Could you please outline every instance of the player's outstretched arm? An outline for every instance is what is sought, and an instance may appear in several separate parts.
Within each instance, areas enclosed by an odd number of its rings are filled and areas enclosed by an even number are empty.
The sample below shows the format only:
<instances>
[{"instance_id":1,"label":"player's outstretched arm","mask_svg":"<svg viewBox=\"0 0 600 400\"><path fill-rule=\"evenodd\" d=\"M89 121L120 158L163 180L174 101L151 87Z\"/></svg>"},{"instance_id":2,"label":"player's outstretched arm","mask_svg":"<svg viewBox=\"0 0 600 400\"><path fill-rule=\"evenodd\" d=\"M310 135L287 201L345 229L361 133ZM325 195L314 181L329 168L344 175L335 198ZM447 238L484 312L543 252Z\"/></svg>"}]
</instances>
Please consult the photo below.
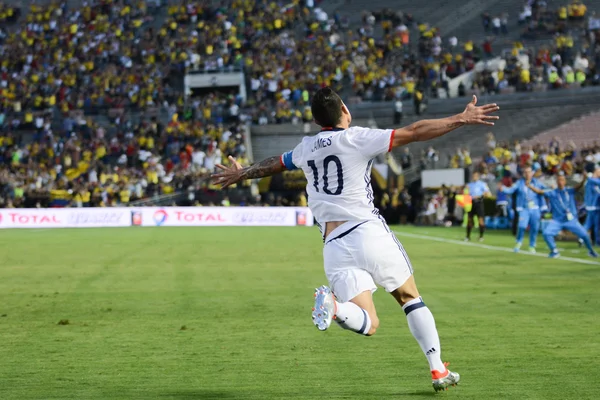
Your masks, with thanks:
<instances>
[{"instance_id":1,"label":"player's outstretched arm","mask_svg":"<svg viewBox=\"0 0 600 400\"><path fill-rule=\"evenodd\" d=\"M228 157L231 163L229 167L219 164L216 165L221 171L212 175L211 178L215 184L221 185L224 188L245 180L260 178L273 175L284 171L285 167L281 162L279 156L271 157L253 165L245 168L231 156Z\"/></svg>"},{"instance_id":2,"label":"player's outstretched arm","mask_svg":"<svg viewBox=\"0 0 600 400\"><path fill-rule=\"evenodd\" d=\"M504 186L503 184L499 183L498 186L498 190L505 194L510 195L511 195L516 192L519 188L519 187L518 183L513 183L513 185L509 187Z\"/></svg>"},{"instance_id":3,"label":"player's outstretched arm","mask_svg":"<svg viewBox=\"0 0 600 400\"><path fill-rule=\"evenodd\" d=\"M527 181L526 186L535 193L540 195L544 195L549 190L543 190L536 187L530 182L528 182Z\"/></svg>"},{"instance_id":4,"label":"player's outstretched arm","mask_svg":"<svg viewBox=\"0 0 600 400\"><path fill-rule=\"evenodd\" d=\"M494 126L494 120L498 120L499 116L489 115L499 110L497 104L489 104L477 107L477 97L473 95L473 98L462 113L446 118L418 121L406 127L394 130L394 137L392 143L392 147L399 147L413 142L422 141L427 141L444 135L452 131L465 125L481 125Z\"/></svg>"}]
</instances>

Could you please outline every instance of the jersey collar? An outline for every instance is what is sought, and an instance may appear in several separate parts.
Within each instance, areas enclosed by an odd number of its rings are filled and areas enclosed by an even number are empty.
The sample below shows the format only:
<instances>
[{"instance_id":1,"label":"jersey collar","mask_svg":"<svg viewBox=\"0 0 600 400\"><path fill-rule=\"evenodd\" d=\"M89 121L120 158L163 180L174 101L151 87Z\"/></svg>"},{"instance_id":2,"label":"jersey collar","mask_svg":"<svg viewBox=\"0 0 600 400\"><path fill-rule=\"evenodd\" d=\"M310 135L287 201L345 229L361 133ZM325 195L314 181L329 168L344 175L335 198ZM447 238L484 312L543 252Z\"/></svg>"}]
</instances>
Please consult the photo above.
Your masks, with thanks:
<instances>
[{"instance_id":1,"label":"jersey collar","mask_svg":"<svg viewBox=\"0 0 600 400\"><path fill-rule=\"evenodd\" d=\"M329 131L342 131L346 129L339 127L338 127L322 127L320 132Z\"/></svg>"}]
</instances>

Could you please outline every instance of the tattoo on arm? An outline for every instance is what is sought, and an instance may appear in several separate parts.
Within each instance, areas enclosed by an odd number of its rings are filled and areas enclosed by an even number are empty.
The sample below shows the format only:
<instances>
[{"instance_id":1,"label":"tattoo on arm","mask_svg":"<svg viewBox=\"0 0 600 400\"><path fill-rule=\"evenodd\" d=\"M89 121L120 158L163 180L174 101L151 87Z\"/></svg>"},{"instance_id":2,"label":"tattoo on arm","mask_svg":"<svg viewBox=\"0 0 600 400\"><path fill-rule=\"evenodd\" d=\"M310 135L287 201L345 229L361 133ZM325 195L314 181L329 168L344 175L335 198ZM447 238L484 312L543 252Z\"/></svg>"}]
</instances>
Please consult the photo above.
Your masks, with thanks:
<instances>
[{"instance_id":1,"label":"tattoo on arm","mask_svg":"<svg viewBox=\"0 0 600 400\"><path fill-rule=\"evenodd\" d=\"M456 129L463 126L464 124L463 122L457 121L456 122L452 122L448 124L447 123L447 128L452 129Z\"/></svg>"},{"instance_id":2,"label":"tattoo on arm","mask_svg":"<svg viewBox=\"0 0 600 400\"><path fill-rule=\"evenodd\" d=\"M242 171L241 180L253 179L260 178L273 175L281 172L285 169L281 163L279 156L273 156L251 166L246 168Z\"/></svg>"}]
</instances>

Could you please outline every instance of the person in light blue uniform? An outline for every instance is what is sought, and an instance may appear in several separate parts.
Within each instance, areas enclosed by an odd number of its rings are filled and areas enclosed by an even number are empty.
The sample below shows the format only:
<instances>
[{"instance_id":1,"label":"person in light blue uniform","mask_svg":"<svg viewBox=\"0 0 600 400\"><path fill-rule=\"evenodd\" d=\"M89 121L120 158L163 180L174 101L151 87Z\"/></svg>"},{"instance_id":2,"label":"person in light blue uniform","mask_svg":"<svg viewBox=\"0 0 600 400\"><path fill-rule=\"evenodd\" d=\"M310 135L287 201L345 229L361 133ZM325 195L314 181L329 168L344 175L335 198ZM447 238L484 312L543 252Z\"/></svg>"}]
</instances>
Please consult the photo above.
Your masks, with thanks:
<instances>
[{"instance_id":1,"label":"person in light blue uniform","mask_svg":"<svg viewBox=\"0 0 600 400\"><path fill-rule=\"evenodd\" d=\"M549 201L552 214L552 219L543 231L543 236L550 250L549 258L558 258L560 255L556 247L555 236L563 230L568 230L577 236L582 239L591 257L598 257L598 254L593 250L591 240L585 229L577 219L577 210L575 200L575 196L576 190L580 189L585 182L585 178L577 188L566 188L566 177L562 174L556 177L557 188L552 190L546 190L538 189L530 183L528 186L533 192L544 195Z\"/></svg>"},{"instance_id":2,"label":"person in light blue uniform","mask_svg":"<svg viewBox=\"0 0 600 400\"><path fill-rule=\"evenodd\" d=\"M547 202L545 197L542 195L537 194L540 210L541 218L543 219L544 214L548 213L549 210ZM535 162L532 167L533 173L533 177L538 180L538 183L542 175L542 173L541 166L539 162ZM540 186L542 189L546 189L546 187L542 185Z\"/></svg>"},{"instance_id":3,"label":"person in light blue uniform","mask_svg":"<svg viewBox=\"0 0 600 400\"><path fill-rule=\"evenodd\" d=\"M541 190L547 189L537 179L533 178L534 172L531 167L525 167L523 174L524 177L519 180L511 187L500 186L499 188L502 193L509 195L516 193L516 209L519 214L516 244L514 249L515 253L520 251L527 227L530 229L529 240L529 251L535 254L537 238L541 222L541 207L546 204L542 196L529 189L528 183Z\"/></svg>"},{"instance_id":4,"label":"person in light blue uniform","mask_svg":"<svg viewBox=\"0 0 600 400\"><path fill-rule=\"evenodd\" d=\"M484 209L484 197L489 197L491 193L486 182L480 180L480 172L474 172L472 176L472 182L467 184L469 194L472 198L472 206L471 210L468 214L468 218L465 241L470 241L471 231L474 225L473 220L476 216L478 219L480 233L479 242L483 241L485 229L484 218L485 214Z\"/></svg>"},{"instance_id":5,"label":"person in light blue uniform","mask_svg":"<svg viewBox=\"0 0 600 400\"><path fill-rule=\"evenodd\" d=\"M597 166L594 171L592 177L589 177L585 185L584 200L587 215L584 227L588 232L593 233L596 245L600 247L600 166Z\"/></svg>"}]
</instances>

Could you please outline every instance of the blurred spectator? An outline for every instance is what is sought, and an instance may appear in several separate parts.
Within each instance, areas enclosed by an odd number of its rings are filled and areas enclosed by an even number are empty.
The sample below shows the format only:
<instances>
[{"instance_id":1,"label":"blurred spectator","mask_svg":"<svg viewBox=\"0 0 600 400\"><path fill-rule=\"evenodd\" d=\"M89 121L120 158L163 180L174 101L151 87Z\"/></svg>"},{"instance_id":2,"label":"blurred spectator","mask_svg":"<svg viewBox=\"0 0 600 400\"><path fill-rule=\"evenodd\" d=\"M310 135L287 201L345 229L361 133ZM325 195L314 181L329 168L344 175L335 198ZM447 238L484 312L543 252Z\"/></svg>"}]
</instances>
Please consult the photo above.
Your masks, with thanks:
<instances>
[{"instance_id":1,"label":"blurred spectator","mask_svg":"<svg viewBox=\"0 0 600 400\"><path fill-rule=\"evenodd\" d=\"M412 155L409 148L404 146L401 156L400 156L402 168L406 170L407 169L411 168L412 164Z\"/></svg>"},{"instance_id":2,"label":"blurred spectator","mask_svg":"<svg viewBox=\"0 0 600 400\"><path fill-rule=\"evenodd\" d=\"M394 104L394 123L397 127L401 124L403 116L403 104L401 100L397 99Z\"/></svg>"}]
</instances>

